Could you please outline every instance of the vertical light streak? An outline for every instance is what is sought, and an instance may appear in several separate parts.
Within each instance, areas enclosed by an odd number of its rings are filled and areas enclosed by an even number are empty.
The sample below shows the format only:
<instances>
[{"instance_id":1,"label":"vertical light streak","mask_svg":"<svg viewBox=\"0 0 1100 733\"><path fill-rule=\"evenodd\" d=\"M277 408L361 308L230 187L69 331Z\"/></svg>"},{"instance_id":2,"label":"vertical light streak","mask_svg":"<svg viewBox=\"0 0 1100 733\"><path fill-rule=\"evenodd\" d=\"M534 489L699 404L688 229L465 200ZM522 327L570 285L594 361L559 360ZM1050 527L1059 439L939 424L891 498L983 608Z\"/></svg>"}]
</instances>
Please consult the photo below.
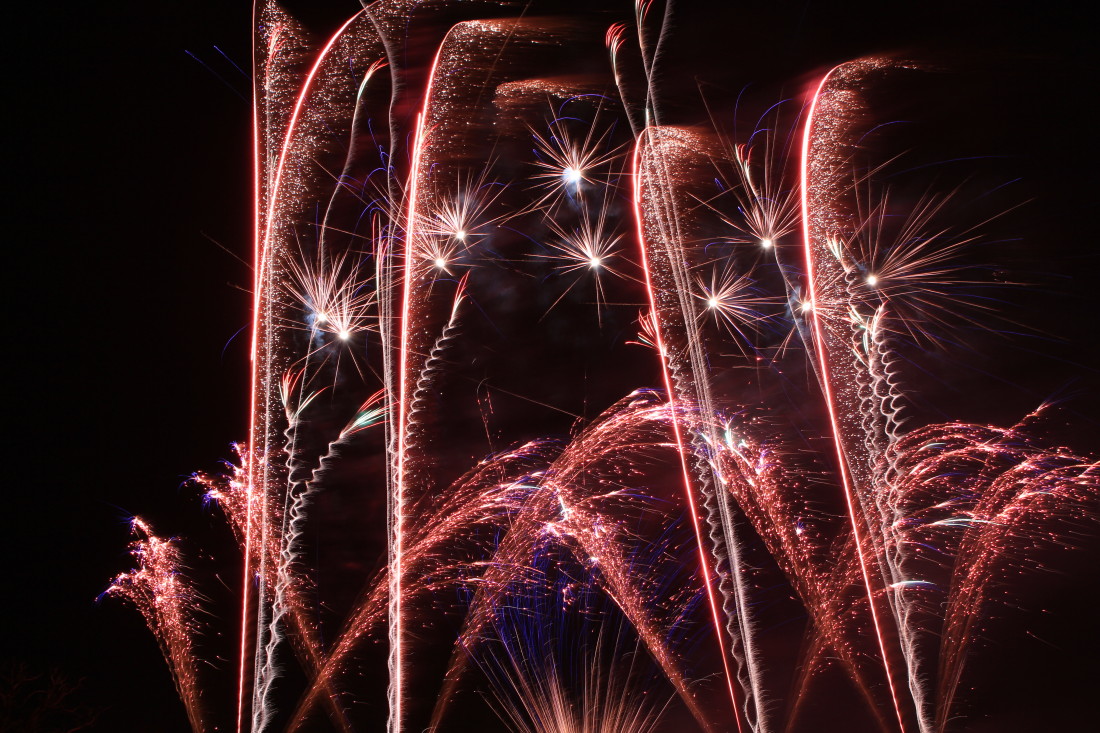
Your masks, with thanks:
<instances>
[{"instance_id":1,"label":"vertical light streak","mask_svg":"<svg viewBox=\"0 0 1100 733\"><path fill-rule=\"evenodd\" d=\"M402 598L404 498L405 483L406 441L409 422L408 407L408 355L412 286L417 255L415 245L421 162L424 140L424 128L437 68L443 48L442 43L435 54L429 75L422 108L416 119L410 171L410 186L406 211L401 314L398 378L397 432L396 465L393 488L390 539L392 546L390 557L390 651L389 662L391 673L389 684L390 716L387 730L397 733L402 729L403 713L403 645L404 639Z\"/></svg>"},{"instance_id":2,"label":"vertical light streak","mask_svg":"<svg viewBox=\"0 0 1100 733\"><path fill-rule=\"evenodd\" d=\"M671 422L679 459L685 495L697 543L700 570L714 626L732 709L739 733L743 731L741 716L725 641L722 630L721 612L710 577L708 557L699 516L694 499L694 482L688 462L687 451L679 420L674 414ZM644 139L650 128L646 128L638 138L632 157L633 194L632 199L642 269L651 316L655 341L660 359L662 378L671 410L675 413L676 394L672 384L658 311L655 289L652 282L645 244L645 236L641 203L641 177L639 171L639 161Z\"/></svg>"},{"instance_id":3,"label":"vertical light streak","mask_svg":"<svg viewBox=\"0 0 1100 733\"><path fill-rule=\"evenodd\" d=\"M253 317L251 357L252 366L250 432L245 559L244 587L242 591L242 625L241 658L238 687L238 731L243 731L245 670L247 653L248 593L252 575L250 561L253 543L254 506L258 498L262 501L262 543L266 546L267 513L269 509L267 498L267 439L271 429L269 406L265 404L264 417L263 458L257 460L257 399L262 383L265 393L271 383L270 363L259 364L260 324L271 327L263 296L271 291L265 285L272 254L272 240L284 168L291 151L298 122L318 72L333 46L346 30L364 11L360 10L352 16L330 37L307 74L288 121L273 179L268 187L263 179L260 145L259 98L256 94L262 79L265 93L269 75L259 73L254 44L253 119L253 145L255 192L255 223ZM261 570L258 579L260 586L256 594L256 604L263 604L263 587L266 581L262 567L266 560L266 551L260 554ZM252 719L255 729L257 710L255 697L262 689L257 685L253 691ZM257 490L256 465L261 462L264 466L262 484ZM257 628L256 665L259 670L262 649ZM266 193L266 218L261 220L262 201ZM269 344L265 342L265 363L270 361ZM254 7L253 28L257 28L256 3ZM272 51L269 47L266 61L270 62Z\"/></svg>"},{"instance_id":4,"label":"vertical light streak","mask_svg":"<svg viewBox=\"0 0 1100 733\"><path fill-rule=\"evenodd\" d=\"M809 172L812 134L818 98L837 66L824 76L814 92L806 118L801 151L801 202L805 253L813 338L819 370L819 379L823 389L833 435L833 443L858 560L867 596L877 641L900 730L904 733L906 729L902 708L892 671L881 620L877 608L877 603L865 552L865 528L855 506L856 499L841 438L841 429L836 411L829 377L830 373L823 333L814 274L812 249L813 239L809 200L810 178Z\"/></svg>"},{"instance_id":5,"label":"vertical light streak","mask_svg":"<svg viewBox=\"0 0 1100 733\"><path fill-rule=\"evenodd\" d=\"M259 0L253 3L252 24L252 142L253 164L253 302L250 357L250 403L249 444L244 459L247 463L244 539L239 662L238 671L238 696L236 725L237 733L242 733L244 717L245 682L248 642L248 620L249 592L251 587L252 523L252 498L255 486L253 461L256 432L256 415L258 384L257 369L258 328L260 312L260 298L262 283L259 276L261 255L260 237L263 182L261 165L259 111L261 79L255 35L258 31Z\"/></svg>"}]
</instances>

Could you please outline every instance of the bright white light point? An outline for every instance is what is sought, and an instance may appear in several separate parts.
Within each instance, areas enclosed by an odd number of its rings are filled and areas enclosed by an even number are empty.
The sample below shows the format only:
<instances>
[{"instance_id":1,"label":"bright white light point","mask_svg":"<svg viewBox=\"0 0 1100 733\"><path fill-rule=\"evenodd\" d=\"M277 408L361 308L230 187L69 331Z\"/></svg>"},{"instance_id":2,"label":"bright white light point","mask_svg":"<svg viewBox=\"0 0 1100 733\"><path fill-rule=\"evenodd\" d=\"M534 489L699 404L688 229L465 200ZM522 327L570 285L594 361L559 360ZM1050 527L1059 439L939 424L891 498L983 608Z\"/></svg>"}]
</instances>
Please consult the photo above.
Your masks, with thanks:
<instances>
[{"instance_id":1,"label":"bright white light point","mask_svg":"<svg viewBox=\"0 0 1100 733\"><path fill-rule=\"evenodd\" d=\"M761 240L761 246L766 249L773 247L774 243L771 238L765 238Z\"/></svg>"},{"instance_id":2,"label":"bright white light point","mask_svg":"<svg viewBox=\"0 0 1100 733\"><path fill-rule=\"evenodd\" d=\"M338 333L338 337L342 340L348 340L350 337L350 332L346 330L342 330Z\"/></svg>"},{"instance_id":3,"label":"bright white light point","mask_svg":"<svg viewBox=\"0 0 1100 733\"><path fill-rule=\"evenodd\" d=\"M590 258L589 263L591 268L594 269L598 268L602 263L601 257L595 256Z\"/></svg>"},{"instance_id":4,"label":"bright white light point","mask_svg":"<svg viewBox=\"0 0 1100 733\"><path fill-rule=\"evenodd\" d=\"M440 269L445 269L447 262L445 258L439 257L434 260L435 266Z\"/></svg>"},{"instance_id":5,"label":"bright white light point","mask_svg":"<svg viewBox=\"0 0 1100 733\"><path fill-rule=\"evenodd\" d=\"M806 301L800 304L800 309L803 313L812 310L812 304L810 301Z\"/></svg>"},{"instance_id":6,"label":"bright white light point","mask_svg":"<svg viewBox=\"0 0 1100 733\"><path fill-rule=\"evenodd\" d=\"M867 285L871 287L875 287L878 283L878 279L876 275L871 274L867 276L866 281Z\"/></svg>"},{"instance_id":7,"label":"bright white light point","mask_svg":"<svg viewBox=\"0 0 1100 733\"><path fill-rule=\"evenodd\" d=\"M717 298L711 295L707 302L710 309L715 309L719 306L719 302Z\"/></svg>"},{"instance_id":8,"label":"bright white light point","mask_svg":"<svg viewBox=\"0 0 1100 733\"><path fill-rule=\"evenodd\" d=\"M326 323L328 319L326 313L318 313L316 319L318 323Z\"/></svg>"},{"instance_id":9,"label":"bright white light point","mask_svg":"<svg viewBox=\"0 0 1100 733\"><path fill-rule=\"evenodd\" d=\"M578 185L582 179L582 172L578 169L571 166L565 168L562 173L562 176L566 183Z\"/></svg>"},{"instance_id":10,"label":"bright white light point","mask_svg":"<svg viewBox=\"0 0 1100 733\"><path fill-rule=\"evenodd\" d=\"M465 241L468 233L464 230L458 230L454 233L454 237L460 241Z\"/></svg>"}]
</instances>

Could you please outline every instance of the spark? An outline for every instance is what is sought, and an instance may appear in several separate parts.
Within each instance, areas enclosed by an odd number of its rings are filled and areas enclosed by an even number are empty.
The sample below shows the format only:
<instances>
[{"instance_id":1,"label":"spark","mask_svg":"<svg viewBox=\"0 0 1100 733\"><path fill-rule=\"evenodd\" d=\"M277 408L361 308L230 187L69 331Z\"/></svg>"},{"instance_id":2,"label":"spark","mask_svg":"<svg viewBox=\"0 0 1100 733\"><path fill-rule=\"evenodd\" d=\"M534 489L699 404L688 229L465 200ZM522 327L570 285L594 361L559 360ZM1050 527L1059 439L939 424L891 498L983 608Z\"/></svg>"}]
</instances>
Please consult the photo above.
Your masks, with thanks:
<instances>
[{"instance_id":1,"label":"spark","mask_svg":"<svg viewBox=\"0 0 1100 733\"><path fill-rule=\"evenodd\" d=\"M291 281L287 289L299 302L306 313L306 326L312 331L331 334L346 342L353 334L376 329L372 315L376 302L376 293L371 279L360 276L361 266L353 262L345 252L331 257L320 251L315 260L290 261Z\"/></svg>"},{"instance_id":2,"label":"spark","mask_svg":"<svg viewBox=\"0 0 1100 733\"><path fill-rule=\"evenodd\" d=\"M599 107L593 119L579 136L574 130L578 127L578 119L565 116L564 110L552 111L553 116L544 134L531 130L536 156L535 165L536 171L531 177L536 191L542 195L532 204L532 208L552 206L563 199L583 197L588 189L596 184L606 184L612 179L614 163L622 157L622 149L611 147L611 127L601 129Z\"/></svg>"},{"instance_id":3,"label":"spark","mask_svg":"<svg viewBox=\"0 0 1100 733\"><path fill-rule=\"evenodd\" d=\"M761 295L753 279L748 275L737 276L728 266L724 269L712 268L709 279L705 280L699 275L695 276L695 298L705 302L707 311L731 333L739 337L741 343L751 347L753 334L758 333L774 317L766 312L767 308L777 303L775 298Z\"/></svg>"},{"instance_id":4,"label":"spark","mask_svg":"<svg viewBox=\"0 0 1100 733\"><path fill-rule=\"evenodd\" d=\"M560 275L578 275L585 272L591 273L595 283L597 309L601 308L604 299L603 276L625 278L625 273L611 263L620 256L619 245L623 235L608 218L606 202L594 214L587 206L580 211L580 219L576 226L569 227L554 220L547 221L548 228L554 237L545 244L546 253L537 256L550 262ZM578 276L551 307L552 308L574 288L580 280Z\"/></svg>"},{"instance_id":5,"label":"spark","mask_svg":"<svg viewBox=\"0 0 1100 733\"><path fill-rule=\"evenodd\" d=\"M459 184L447 195L429 198L428 202L415 213L416 219L410 233L421 258L429 263L437 270L451 275L453 270L471 251L488 237L492 228L499 224L505 216L490 216L489 211L503 191L503 186L488 181L483 173L477 176L461 176Z\"/></svg>"}]
</instances>

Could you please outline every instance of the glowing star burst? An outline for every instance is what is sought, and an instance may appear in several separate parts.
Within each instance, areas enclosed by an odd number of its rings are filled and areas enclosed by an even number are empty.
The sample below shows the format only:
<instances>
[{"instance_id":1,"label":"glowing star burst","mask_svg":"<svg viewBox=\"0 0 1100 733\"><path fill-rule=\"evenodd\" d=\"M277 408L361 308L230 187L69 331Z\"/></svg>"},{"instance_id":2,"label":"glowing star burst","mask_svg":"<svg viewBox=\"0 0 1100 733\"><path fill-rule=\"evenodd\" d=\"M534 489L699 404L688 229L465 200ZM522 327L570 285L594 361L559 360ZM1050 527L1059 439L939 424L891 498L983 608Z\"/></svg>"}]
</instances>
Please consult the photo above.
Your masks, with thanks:
<instances>
[{"instance_id":1,"label":"glowing star burst","mask_svg":"<svg viewBox=\"0 0 1100 733\"><path fill-rule=\"evenodd\" d=\"M543 257L553 262L556 270L563 275L578 274L587 272L594 276L598 306L604 301L602 278L605 274L615 277L623 277L623 273L611 265L617 255L619 243L623 235L615 231L612 223L608 221L605 207L594 214L587 208L582 210L581 219L575 228L567 228L554 220L547 221L550 231L556 236L546 244L547 252ZM559 298L564 296L579 281L579 277Z\"/></svg>"},{"instance_id":2,"label":"glowing star burst","mask_svg":"<svg viewBox=\"0 0 1100 733\"><path fill-rule=\"evenodd\" d=\"M345 252L333 257L319 255L316 261L292 261L290 265L292 279L288 287L291 293L302 305L305 312L305 326L313 331L331 334L343 341L349 340L353 334L374 328L376 321L371 315L376 302L376 291L369 279L361 277L360 268Z\"/></svg>"},{"instance_id":3,"label":"glowing star burst","mask_svg":"<svg viewBox=\"0 0 1100 733\"><path fill-rule=\"evenodd\" d=\"M712 268L709 279L705 280L697 276L694 296L704 304L706 310L699 315L710 315L747 344L753 343L752 334L758 331L775 317L766 312L776 303L774 298L761 295L750 275L735 276L729 269L723 270Z\"/></svg>"},{"instance_id":4,"label":"glowing star burst","mask_svg":"<svg viewBox=\"0 0 1100 733\"><path fill-rule=\"evenodd\" d=\"M595 184L608 182L614 162L621 157L622 150L610 147L611 130L606 128L599 132L600 116L597 112L592 122L584 125L581 132L577 134L578 120L567 116L562 109L547 126L545 135L532 130L538 172L532 176L536 191L542 192L542 196L534 203L535 207L551 205L564 197L576 199Z\"/></svg>"},{"instance_id":5,"label":"glowing star burst","mask_svg":"<svg viewBox=\"0 0 1100 733\"><path fill-rule=\"evenodd\" d=\"M454 192L439 199L430 212L420 217L415 229L422 251L422 257L436 270L450 274L466 252L480 243L503 217L489 217L488 212L502 192L502 185L487 182L482 177L472 181L468 179Z\"/></svg>"}]
</instances>

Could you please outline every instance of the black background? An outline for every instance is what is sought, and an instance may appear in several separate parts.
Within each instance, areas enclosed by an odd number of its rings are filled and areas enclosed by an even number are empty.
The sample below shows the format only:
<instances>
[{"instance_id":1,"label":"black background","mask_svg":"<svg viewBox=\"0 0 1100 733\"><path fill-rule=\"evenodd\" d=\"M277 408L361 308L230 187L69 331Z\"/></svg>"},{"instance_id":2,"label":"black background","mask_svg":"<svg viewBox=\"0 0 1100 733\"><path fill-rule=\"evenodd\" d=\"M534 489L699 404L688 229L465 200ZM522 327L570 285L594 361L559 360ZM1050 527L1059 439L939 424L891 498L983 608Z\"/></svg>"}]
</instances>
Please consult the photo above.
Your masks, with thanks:
<instances>
[{"instance_id":1,"label":"black background","mask_svg":"<svg viewBox=\"0 0 1100 733\"><path fill-rule=\"evenodd\" d=\"M150 516L164 534L202 535L218 523L181 484L194 470L215 470L247 428L247 344L237 332L248 324L250 272L237 258L250 259L250 160L248 82L214 48L248 69L251 11L246 2L186 2L45 4L19 9L7 25L6 117L16 128L6 138L5 278L8 284L6 363L16 368L7 381L3 533L3 664L23 663L33 671L57 670L80 689L76 696L98 711L97 731L183 731L187 725L155 643L136 613L115 601L95 602L114 574L128 568L129 516ZM1096 84L1090 25L1072 3L861 3L777 2L765 8L745 3L683 2L677 30L683 39L680 57L697 54L696 64L742 65L748 78L796 83L840 61L873 51L957 49L975 60L1010 58L998 100L1018 99L1019 107L989 134L1016 161L1030 199L1028 246L1048 259L1043 282L1056 293L1036 301L1055 326L1045 356L1020 351L1019 371L1031 374L1016 399L1026 405L1069 395L1076 440L1095 449L1096 422L1089 413L1096 382L1095 272L1093 129L1087 110ZM1095 577L1081 576L1059 635L1038 663L1064 665L1056 689L1038 674L1025 708L1070 710L1054 717L1066 731L1095 680L1096 631L1081 634L1097 596ZM306 2L300 12L324 29L357 9L355 3L334 0L327 9ZM970 119L965 99L955 99L963 123Z\"/></svg>"}]
</instances>

